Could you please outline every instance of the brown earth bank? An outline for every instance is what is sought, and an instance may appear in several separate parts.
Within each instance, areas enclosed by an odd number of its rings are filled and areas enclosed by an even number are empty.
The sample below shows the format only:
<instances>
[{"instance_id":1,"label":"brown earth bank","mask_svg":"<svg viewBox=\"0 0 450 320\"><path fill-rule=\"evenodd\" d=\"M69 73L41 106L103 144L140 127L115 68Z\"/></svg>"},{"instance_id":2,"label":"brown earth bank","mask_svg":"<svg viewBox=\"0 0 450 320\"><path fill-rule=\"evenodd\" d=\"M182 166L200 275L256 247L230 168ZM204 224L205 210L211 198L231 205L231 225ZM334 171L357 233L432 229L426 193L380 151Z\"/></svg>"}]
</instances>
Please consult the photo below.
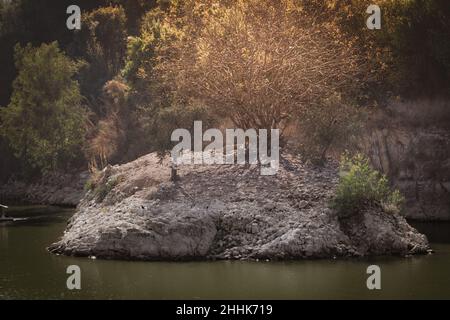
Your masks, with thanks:
<instances>
[{"instance_id":1,"label":"brown earth bank","mask_svg":"<svg viewBox=\"0 0 450 320\"><path fill-rule=\"evenodd\" d=\"M289 155L284 156L277 174L273 176L262 176L258 167L247 165L182 166L179 170L179 179L176 183L170 180L170 166L167 160L160 163L156 154L150 154L124 165L105 168L82 200L61 239L49 247L49 251L60 254L82 256L93 256L110 259L164 260L217 259L288 259L354 257L378 255L402 255L428 253L429 247L427 239L408 224L402 215L386 213L378 207L368 208L356 216L342 220L328 207L338 180L337 165L332 163L323 168L315 168L306 165Z\"/></svg>"}]
</instances>

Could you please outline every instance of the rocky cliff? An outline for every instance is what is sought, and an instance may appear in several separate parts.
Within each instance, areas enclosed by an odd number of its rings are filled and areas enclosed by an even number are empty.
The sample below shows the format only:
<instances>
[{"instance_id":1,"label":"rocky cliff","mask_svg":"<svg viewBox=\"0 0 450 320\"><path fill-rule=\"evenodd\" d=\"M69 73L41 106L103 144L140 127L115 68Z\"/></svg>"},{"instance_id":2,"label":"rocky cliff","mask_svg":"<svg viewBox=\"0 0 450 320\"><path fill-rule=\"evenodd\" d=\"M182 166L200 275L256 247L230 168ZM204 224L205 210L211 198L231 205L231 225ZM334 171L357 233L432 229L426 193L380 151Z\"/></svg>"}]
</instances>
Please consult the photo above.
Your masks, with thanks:
<instances>
[{"instance_id":1,"label":"rocky cliff","mask_svg":"<svg viewBox=\"0 0 450 320\"><path fill-rule=\"evenodd\" d=\"M61 239L49 248L51 252L68 255L95 256L102 258L156 260L209 259L279 259L324 258L394 254L403 255L427 252L428 243L425 237L409 226L402 216L384 213L378 208L369 208L359 216L341 221L328 206L337 182L337 170L335 164L319 169L309 167L289 156L284 156L278 174L273 176L261 176L258 168L254 166L184 166L179 169L180 181L170 182L170 167L167 161L160 163L154 153L127 164L106 168L92 185L90 190L80 204L76 213L69 221L67 229Z\"/></svg>"},{"instance_id":2,"label":"rocky cliff","mask_svg":"<svg viewBox=\"0 0 450 320\"><path fill-rule=\"evenodd\" d=\"M375 167L387 175L396 187L400 189L406 198L406 214L407 218L430 221L435 220L450 220L450 102L444 101L437 102L423 101L422 102L400 103L392 105L386 112L377 116L374 127L370 129L365 148Z\"/></svg>"},{"instance_id":3,"label":"rocky cliff","mask_svg":"<svg viewBox=\"0 0 450 320\"><path fill-rule=\"evenodd\" d=\"M32 182L14 181L10 181L0 186L0 203L24 203L49 205L68 206L73 207L77 206L85 192L84 187L89 175L88 171L79 173L57 173L47 174L37 181Z\"/></svg>"}]
</instances>

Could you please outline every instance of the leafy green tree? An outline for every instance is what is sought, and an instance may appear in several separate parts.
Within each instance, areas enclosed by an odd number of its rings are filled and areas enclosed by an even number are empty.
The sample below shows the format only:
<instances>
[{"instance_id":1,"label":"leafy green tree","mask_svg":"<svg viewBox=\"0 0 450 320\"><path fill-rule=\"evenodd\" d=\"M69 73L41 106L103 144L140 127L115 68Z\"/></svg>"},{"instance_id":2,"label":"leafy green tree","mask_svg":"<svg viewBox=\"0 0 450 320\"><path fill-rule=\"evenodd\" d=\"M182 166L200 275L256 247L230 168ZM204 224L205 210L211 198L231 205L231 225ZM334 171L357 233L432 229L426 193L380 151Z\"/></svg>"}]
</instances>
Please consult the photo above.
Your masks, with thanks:
<instances>
[{"instance_id":1,"label":"leafy green tree","mask_svg":"<svg viewBox=\"0 0 450 320\"><path fill-rule=\"evenodd\" d=\"M68 57L59 49L57 41L50 44L43 44L39 47L32 47L30 44L24 47L17 45L15 49L15 57L18 74L13 85L13 92L10 105L0 111L1 127L1 134L8 140L16 155L24 164L42 172L48 170L65 169L80 159L84 133L84 126L85 112L82 106L82 98L77 81L73 79L81 65Z\"/></svg>"},{"instance_id":2,"label":"leafy green tree","mask_svg":"<svg viewBox=\"0 0 450 320\"><path fill-rule=\"evenodd\" d=\"M68 16L66 10L68 6L74 4L74 0L0 0L0 41L2 48L0 51L0 64L1 68L0 77L0 105L8 105L12 90L12 83L17 75L14 66L14 46L17 42L23 45L30 43L35 46L54 41L58 41L60 48L67 52L67 46L73 42L74 32L66 27L66 20ZM77 0L76 4L80 6L83 10L89 11L101 5L107 5L111 0Z\"/></svg>"},{"instance_id":3,"label":"leafy green tree","mask_svg":"<svg viewBox=\"0 0 450 320\"><path fill-rule=\"evenodd\" d=\"M174 57L175 51L174 44L183 33L173 22L178 21L183 26L182 19L184 15L179 8L184 5L176 2L170 4L166 1L161 1L160 6L146 13L142 20L139 36L129 38L126 64L122 71L122 75L131 89L130 103L136 105L136 111L137 127L141 129L140 137L136 137L135 144L147 152L157 151L161 159L167 155L175 143L171 142L171 133L178 128L193 130L193 124L196 119L202 121L205 128L213 126L218 118L200 101L195 101L185 98L172 88L174 83L167 79L167 74L160 68L161 62ZM172 179L177 174L174 167Z\"/></svg>"},{"instance_id":4,"label":"leafy green tree","mask_svg":"<svg viewBox=\"0 0 450 320\"><path fill-rule=\"evenodd\" d=\"M158 0L110 0L114 4L120 5L124 8L127 18L127 30L130 35L135 35L139 33L142 16L149 10L157 6Z\"/></svg>"},{"instance_id":5,"label":"leafy green tree","mask_svg":"<svg viewBox=\"0 0 450 320\"><path fill-rule=\"evenodd\" d=\"M81 70L80 75L81 90L84 96L90 99L98 97L102 94L102 89L106 82L113 79L123 67L126 51L127 32L126 27L126 17L124 9L120 6L113 7L101 7L83 15L82 27L81 31L77 34L74 41L71 46L70 52L75 56L87 61L86 67Z\"/></svg>"}]
</instances>

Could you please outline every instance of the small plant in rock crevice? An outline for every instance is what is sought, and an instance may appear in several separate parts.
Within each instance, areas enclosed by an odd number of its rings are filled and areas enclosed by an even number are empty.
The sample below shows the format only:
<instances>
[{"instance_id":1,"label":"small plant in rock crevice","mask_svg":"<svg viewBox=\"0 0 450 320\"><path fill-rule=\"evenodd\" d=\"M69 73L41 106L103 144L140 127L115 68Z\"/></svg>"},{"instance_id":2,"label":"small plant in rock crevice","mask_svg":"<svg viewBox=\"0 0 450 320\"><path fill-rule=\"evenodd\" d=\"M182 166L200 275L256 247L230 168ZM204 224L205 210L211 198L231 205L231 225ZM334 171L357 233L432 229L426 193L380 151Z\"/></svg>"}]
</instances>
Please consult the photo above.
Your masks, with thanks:
<instances>
[{"instance_id":1,"label":"small plant in rock crevice","mask_svg":"<svg viewBox=\"0 0 450 320\"><path fill-rule=\"evenodd\" d=\"M113 188L116 186L122 181L123 177L119 176L113 176L108 179L106 183L101 184L96 187L94 191L95 197L97 202L102 202Z\"/></svg>"}]
</instances>

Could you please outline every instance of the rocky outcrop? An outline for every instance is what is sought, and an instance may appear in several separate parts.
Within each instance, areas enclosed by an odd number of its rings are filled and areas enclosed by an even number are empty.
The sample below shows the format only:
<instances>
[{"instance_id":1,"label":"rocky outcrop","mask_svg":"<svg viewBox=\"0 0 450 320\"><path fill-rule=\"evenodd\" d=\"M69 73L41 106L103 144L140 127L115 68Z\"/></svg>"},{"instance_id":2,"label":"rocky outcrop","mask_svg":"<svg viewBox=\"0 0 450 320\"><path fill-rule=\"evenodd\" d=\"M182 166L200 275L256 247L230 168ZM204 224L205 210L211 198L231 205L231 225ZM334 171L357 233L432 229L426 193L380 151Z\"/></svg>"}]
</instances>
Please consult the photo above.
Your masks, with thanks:
<instances>
[{"instance_id":1,"label":"rocky outcrop","mask_svg":"<svg viewBox=\"0 0 450 320\"><path fill-rule=\"evenodd\" d=\"M428 246L427 238L408 225L403 217L386 213L378 208L369 208L358 216L341 221L328 206L337 182L336 166L332 165L319 169L309 167L289 156L284 157L278 174L273 176L261 176L258 168L254 166L184 166L179 169L180 181L170 182L170 165L165 161L161 163L153 153L125 165L106 168L83 199L60 241L52 245L49 250L54 253L116 259L169 260L198 259L279 259L324 258L394 254L403 255L427 252Z\"/></svg>"},{"instance_id":2,"label":"rocky outcrop","mask_svg":"<svg viewBox=\"0 0 450 320\"><path fill-rule=\"evenodd\" d=\"M400 127L394 128L374 130L369 139L368 154L377 168L388 176L395 186L399 188L406 198L407 218L430 221L435 220L450 220L450 131L436 128Z\"/></svg>"},{"instance_id":3,"label":"rocky outcrop","mask_svg":"<svg viewBox=\"0 0 450 320\"><path fill-rule=\"evenodd\" d=\"M65 206L76 207L85 193L84 186L89 176L88 172L70 174L66 173L54 173L45 175L38 181L33 182L11 181L0 186L0 196L1 202L8 203L24 203Z\"/></svg>"},{"instance_id":4,"label":"rocky outcrop","mask_svg":"<svg viewBox=\"0 0 450 320\"><path fill-rule=\"evenodd\" d=\"M372 115L368 123L367 134L363 147L371 159L375 167L387 175L392 182L404 195L406 199L406 214L407 218L426 221L439 220L450 220L450 100L436 98L434 99L420 99L412 101L405 101L397 99L389 102L385 108L381 108Z\"/></svg>"}]
</instances>

